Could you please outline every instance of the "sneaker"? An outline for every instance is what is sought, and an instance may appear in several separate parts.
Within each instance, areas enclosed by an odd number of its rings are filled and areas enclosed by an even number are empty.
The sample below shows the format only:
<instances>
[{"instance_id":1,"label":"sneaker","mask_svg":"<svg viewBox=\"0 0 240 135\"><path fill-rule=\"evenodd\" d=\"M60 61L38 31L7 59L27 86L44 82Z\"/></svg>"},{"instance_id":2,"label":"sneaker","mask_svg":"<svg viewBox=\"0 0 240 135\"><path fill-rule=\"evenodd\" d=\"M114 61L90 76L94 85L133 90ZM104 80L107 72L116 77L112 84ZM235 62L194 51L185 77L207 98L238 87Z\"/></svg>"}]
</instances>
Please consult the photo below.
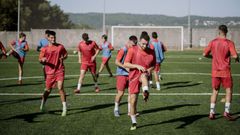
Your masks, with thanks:
<instances>
[{"instance_id":1,"label":"sneaker","mask_svg":"<svg viewBox=\"0 0 240 135\"><path fill-rule=\"evenodd\" d=\"M137 124L135 123L134 122L130 128L130 130L136 130L137 128Z\"/></svg>"},{"instance_id":2,"label":"sneaker","mask_svg":"<svg viewBox=\"0 0 240 135\"><path fill-rule=\"evenodd\" d=\"M232 114L225 112L223 113L225 114L223 114L226 120L233 121L236 119L230 115Z\"/></svg>"},{"instance_id":3,"label":"sneaker","mask_svg":"<svg viewBox=\"0 0 240 135\"><path fill-rule=\"evenodd\" d=\"M145 102L147 102L149 97L149 93L146 89L143 93L143 98Z\"/></svg>"},{"instance_id":4,"label":"sneaker","mask_svg":"<svg viewBox=\"0 0 240 135\"><path fill-rule=\"evenodd\" d=\"M101 92L100 91L99 87L95 87L95 92L97 93Z\"/></svg>"},{"instance_id":5,"label":"sneaker","mask_svg":"<svg viewBox=\"0 0 240 135\"><path fill-rule=\"evenodd\" d=\"M67 110L63 110L61 116L63 116L63 117L67 115Z\"/></svg>"},{"instance_id":6,"label":"sneaker","mask_svg":"<svg viewBox=\"0 0 240 135\"><path fill-rule=\"evenodd\" d=\"M208 117L210 120L215 120L216 118L215 119L215 114L214 113L210 113Z\"/></svg>"},{"instance_id":7,"label":"sneaker","mask_svg":"<svg viewBox=\"0 0 240 135\"><path fill-rule=\"evenodd\" d=\"M74 92L76 94L80 93L80 90L79 89L75 89Z\"/></svg>"},{"instance_id":8,"label":"sneaker","mask_svg":"<svg viewBox=\"0 0 240 135\"><path fill-rule=\"evenodd\" d=\"M157 91L160 91L162 89L160 88L156 88Z\"/></svg>"},{"instance_id":9,"label":"sneaker","mask_svg":"<svg viewBox=\"0 0 240 135\"><path fill-rule=\"evenodd\" d=\"M118 110L114 110L114 116L116 117L120 117L119 111Z\"/></svg>"}]
</instances>

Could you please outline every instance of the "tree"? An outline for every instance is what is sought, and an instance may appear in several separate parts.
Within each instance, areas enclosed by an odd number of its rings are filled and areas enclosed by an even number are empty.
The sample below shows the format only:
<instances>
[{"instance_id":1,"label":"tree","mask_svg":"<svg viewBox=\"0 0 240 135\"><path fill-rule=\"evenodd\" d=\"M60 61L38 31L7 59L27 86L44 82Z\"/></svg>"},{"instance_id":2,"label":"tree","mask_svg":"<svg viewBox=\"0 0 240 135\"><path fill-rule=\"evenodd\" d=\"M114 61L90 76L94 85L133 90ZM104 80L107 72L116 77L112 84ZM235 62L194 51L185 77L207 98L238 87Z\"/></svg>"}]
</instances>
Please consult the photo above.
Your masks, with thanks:
<instances>
[{"instance_id":1,"label":"tree","mask_svg":"<svg viewBox=\"0 0 240 135\"><path fill-rule=\"evenodd\" d=\"M20 28L22 31L25 30L29 30L32 28L36 28L34 29L41 28L45 29L66 28L70 28L73 26L73 22L69 21L68 15L64 14L60 7L56 5L51 6L49 1L45 0L36 0L38 1L32 0L21 0L21 13ZM12 30L17 30L17 9L18 5L17 4L18 0L0 0L0 15L1 19L0 23L1 25L0 30L9 30L14 31Z\"/></svg>"}]
</instances>

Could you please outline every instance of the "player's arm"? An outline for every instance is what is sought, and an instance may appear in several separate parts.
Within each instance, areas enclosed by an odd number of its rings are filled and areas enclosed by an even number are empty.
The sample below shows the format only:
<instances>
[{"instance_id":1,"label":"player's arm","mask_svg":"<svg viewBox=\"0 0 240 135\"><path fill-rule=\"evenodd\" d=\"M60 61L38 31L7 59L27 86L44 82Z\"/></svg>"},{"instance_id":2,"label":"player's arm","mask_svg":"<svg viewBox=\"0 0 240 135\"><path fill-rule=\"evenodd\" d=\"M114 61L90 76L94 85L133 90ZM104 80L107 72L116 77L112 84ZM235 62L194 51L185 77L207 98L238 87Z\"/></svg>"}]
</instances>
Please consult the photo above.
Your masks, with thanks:
<instances>
[{"instance_id":1,"label":"player's arm","mask_svg":"<svg viewBox=\"0 0 240 135\"><path fill-rule=\"evenodd\" d=\"M26 42L26 46L25 44L24 48L21 49L26 52L29 51L29 46Z\"/></svg>"},{"instance_id":2,"label":"player's arm","mask_svg":"<svg viewBox=\"0 0 240 135\"><path fill-rule=\"evenodd\" d=\"M60 60L65 60L68 56L68 54L65 48L63 46L62 53L62 57L61 55Z\"/></svg>"},{"instance_id":3,"label":"player's arm","mask_svg":"<svg viewBox=\"0 0 240 135\"><path fill-rule=\"evenodd\" d=\"M39 57L39 62L42 64L46 64L45 50L46 49L42 49L40 52Z\"/></svg>"},{"instance_id":4,"label":"player's arm","mask_svg":"<svg viewBox=\"0 0 240 135\"><path fill-rule=\"evenodd\" d=\"M128 72L129 70L129 69L124 67L123 63L121 63L121 61L124 56L124 50L122 49L118 51L117 56L115 62L116 65L127 70Z\"/></svg>"},{"instance_id":5,"label":"player's arm","mask_svg":"<svg viewBox=\"0 0 240 135\"><path fill-rule=\"evenodd\" d=\"M134 53L133 55L134 51L133 48L129 48L129 50L126 56L126 58L124 62L124 66L125 68L134 69L138 69L140 71L144 72L147 70L142 66L137 64L133 64L131 63Z\"/></svg>"},{"instance_id":6,"label":"player's arm","mask_svg":"<svg viewBox=\"0 0 240 135\"><path fill-rule=\"evenodd\" d=\"M154 68L156 64L156 56L154 50L153 52L153 59L151 65L151 67L147 69L147 73L148 71L149 75Z\"/></svg>"},{"instance_id":7,"label":"player's arm","mask_svg":"<svg viewBox=\"0 0 240 135\"><path fill-rule=\"evenodd\" d=\"M166 46L161 42L163 52L166 52L167 50Z\"/></svg>"},{"instance_id":8,"label":"player's arm","mask_svg":"<svg viewBox=\"0 0 240 135\"><path fill-rule=\"evenodd\" d=\"M231 42L230 45L230 53L232 57L233 58L234 58L236 62L239 62L239 57L235 48L235 46L233 42Z\"/></svg>"},{"instance_id":9,"label":"player's arm","mask_svg":"<svg viewBox=\"0 0 240 135\"><path fill-rule=\"evenodd\" d=\"M95 49L94 47L95 51L95 53L92 57L91 60L92 62L97 58L95 57L99 54L100 50L96 43L95 44Z\"/></svg>"},{"instance_id":10,"label":"player's arm","mask_svg":"<svg viewBox=\"0 0 240 135\"><path fill-rule=\"evenodd\" d=\"M212 42L210 42L208 46L204 49L203 56L207 58L212 58L212 57L211 53L210 55L211 51Z\"/></svg>"},{"instance_id":11,"label":"player's arm","mask_svg":"<svg viewBox=\"0 0 240 135\"><path fill-rule=\"evenodd\" d=\"M113 51L114 49L111 43L109 43L109 47L108 45L110 51Z\"/></svg>"},{"instance_id":12,"label":"player's arm","mask_svg":"<svg viewBox=\"0 0 240 135\"><path fill-rule=\"evenodd\" d=\"M40 39L39 44L37 47L36 51L40 52L40 51L42 44Z\"/></svg>"}]
</instances>

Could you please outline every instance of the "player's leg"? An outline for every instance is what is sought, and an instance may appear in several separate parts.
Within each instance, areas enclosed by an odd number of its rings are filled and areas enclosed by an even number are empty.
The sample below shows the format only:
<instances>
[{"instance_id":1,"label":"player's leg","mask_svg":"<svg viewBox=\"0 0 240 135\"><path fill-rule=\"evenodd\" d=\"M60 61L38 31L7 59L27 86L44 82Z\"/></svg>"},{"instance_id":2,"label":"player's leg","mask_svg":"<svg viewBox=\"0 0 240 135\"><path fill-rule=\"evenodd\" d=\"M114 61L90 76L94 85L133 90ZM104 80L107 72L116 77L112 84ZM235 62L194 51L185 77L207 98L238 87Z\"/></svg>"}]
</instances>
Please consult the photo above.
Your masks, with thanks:
<instances>
[{"instance_id":1,"label":"player's leg","mask_svg":"<svg viewBox=\"0 0 240 135\"><path fill-rule=\"evenodd\" d=\"M153 83L152 74L152 70L151 73L149 75L149 85L152 89L153 87Z\"/></svg>"},{"instance_id":2,"label":"player's leg","mask_svg":"<svg viewBox=\"0 0 240 135\"><path fill-rule=\"evenodd\" d=\"M75 93L80 93L81 88L85 75L87 70L84 70L84 69L80 71L80 76L78 82L77 89L74 90Z\"/></svg>"},{"instance_id":3,"label":"player's leg","mask_svg":"<svg viewBox=\"0 0 240 135\"><path fill-rule=\"evenodd\" d=\"M62 111L62 116L66 116L67 112L66 97L65 90L64 92L63 85L64 81L62 79L61 81L57 81L58 88L61 100L63 106Z\"/></svg>"},{"instance_id":4,"label":"player's leg","mask_svg":"<svg viewBox=\"0 0 240 135\"><path fill-rule=\"evenodd\" d=\"M226 90L226 99L225 106L224 117L228 120L233 120L235 119L231 116L230 112L230 108L232 99L232 85L233 87L232 82L232 78L230 77L226 77L228 78L222 78L223 84L223 86Z\"/></svg>"},{"instance_id":5,"label":"player's leg","mask_svg":"<svg viewBox=\"0 0 240 135\"><path fill-rule=\"evenodd\" d=\"M115 101L114 114L115 117L119 117L120 116L119 113L119 105L123 95L124 95L124 91L128 86L128 76L117 76L116 79L116 83L117 93L115 97Z\"/></svg>"},{"instance_id":6,"label":"player's leg","mask_svg":"<svg viewBox=\"0 0 240 135\"><path fill-rule=\"evenodd\" d=\"M148 77L146 73L143 73L143 75L142 73L139 79L139 80L142 84L143 98L146 103L149 97L149 93L148 89L149 91Z\"/></svg>"},{"instance_id":7,"label":"player's leg","mask_svg":"<svg viewBox=\"0 0 240 135\"><path fill-rule=\"evenodd\" d=\"M43 93L41 102L40 109L42 111L44 111L45 105L46 102L48 97L51 92L53 84L55 83L54 76L52 75L47 75L45 83L45 89Z\"/></svg>"},{"instance_id":8,"label":"player's leg","mask_svg":"<svg viewBox=\"0 0 240 135\"><path fill-rule=\"evenodd\" d=\"M132 123L132 125L130 129L131 130L136 130L137 126L136 128L137 125L136 116L136 108L137 104L138 94L130 94L130 115Z\"/></svg>"},{"instance_id":9,"label":"player's leg","mask_svg":"<svg viewBox=\"0 0 240 135\"><path fill-rule=\"evenodd\" d=\"M18 67L19 75L18 84L20 84L21 86L22 82L23 70L23 62L24 64L23 60L24 62L23 58L20 58L18 61Z\"/></svg>"},{"instance_id":10,"label":"player's leg","mask_svg":"<svg viewBox=\"0 0 240 135\"><path fill-rule=\"evenodd\" d=\"M218 95L218 94L220 87L221 82L220 78L214 77L212 77L212 94L210 100L210 108L209 119L214 120L215 118L215 108Z\"/></svg>"},{"instance_id":11,"label":"player's leg","mask_svg":"<svg viewBox=\"0 0 240 135\"><path fill-rule=\"evenodd\" d=\"M110 58L109 58L106 63L105 66L106 64L106 68L109 74L109 77L112 77L113 75L109 66L109 62Z\"/></svg>"},{"instance_id":12,"label":"player's leg","mask_svg":"<svg viewBox=\"0 0 240 135\"><path fill-rule=\"evenodd\" d=\"M102 58L102 62L99 69L97 74L96 75L97 79L99 76L99 75L103 70L107 60L107 58L103 57Z\"/></svg>"},{"instance_id":13,"label":"player's leg","mask_svg":"<svg viewBox=\"0 0 240 135\"><path fill-rule=\"evenodd\" d=\"M100 92L100 87L99 89L97 78L98 80L96 72L96 63L95 63L89 67L90 69L91 74L94 82L95 91L96 93Z\"/></svg>"},{"instance_id":14,"label":"player's leg","mask_svg":"<svg viewBox=\"0 0 240 135\"><path fill-rule=\"evenodd\" d=\"M160 68L160 64L156 64L153 72L155 81L156 83L156 89L159 90L161 89L160 85L159 74Z\"/></svg>"}]
</instances>

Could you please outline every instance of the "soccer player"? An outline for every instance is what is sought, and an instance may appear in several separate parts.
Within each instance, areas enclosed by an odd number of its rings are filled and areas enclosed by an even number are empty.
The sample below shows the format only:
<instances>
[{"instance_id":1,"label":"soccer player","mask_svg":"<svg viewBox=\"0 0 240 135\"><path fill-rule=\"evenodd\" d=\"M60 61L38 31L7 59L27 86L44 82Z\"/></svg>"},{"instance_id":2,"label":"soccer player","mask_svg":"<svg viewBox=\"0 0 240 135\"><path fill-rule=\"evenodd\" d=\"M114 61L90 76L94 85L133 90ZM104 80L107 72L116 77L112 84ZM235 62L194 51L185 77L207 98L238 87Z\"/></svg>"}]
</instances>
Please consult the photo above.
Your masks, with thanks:
<instances>
[{"instance_id":1,"label":"soccer player","mask_svg":"<svg viewBox=\"0 0 240 135\"><path fill-rule=\"evenodd\" d=\"M129 74L129 84L130 104L130 115L132 123L130 130L134 130L137 128L136 115L137 100L139 92L140 92L140 87L142 86L143 93L143 97L146 103L147 99L148 101L149 94L148 89L149 91L148 82L148 77L151 71L154 67L156 62L154 50L150 49L148 46L150 38L148 35L144 34L140 36L140 38L139 45L135 46L134 46L128 50L125 61L124 62L124 67L130 69Z\"/></svg>"},{"instance_id":2,"label":"soccer player","mask_svg":"<svg viewBox=\"0 0 240 135\"><path fill-rule=\"evenodd\" d=\"M64 91L64 73L65 73L64 69L65 69L63 61L66 59L68 54L66 50L62 44L56 43L56 33L53 31L49 31L49 35L48 38L49 42L48 46L42 48L40 53L39 58L40 63L44 64L45 65L46 81L46 87L44 92L42 96L42 102L41 100L40 110L43 111L44 109L45 104L49 95L50 94L54 84L57 83L57 85L62 103L63 106L62 111L62 116L66 116L67 112L66 97L66 95Z\"/></svg>"},{"instance_id":3,"label":"soccer player","mask_svg":"<svg viewBox=\"0 0 240 135\"><path fill-rule=\"evenodd\" d=\"M45 33L45 37L41 39L40 40L36 50L39 52L40 52L41 48L42 48L48 45L48 39L49 31L51 30L46 30ZM44 80L46 80L46 72L45 74L44 64L43 66Z\"/></svg>"},{"instance_id":4,"label":"soccer player","mask_svg":"<svg viewBox=\"0 0 240 135\"><path fill-rule=\"evenodd\" d=\"M220 25L218 29L219 31L219 36L210 42L204 51L203 56L210 58L212 58L212 91L210 109L209 119L214 120L215 118L215 106L218 94L220 87L221 83L226 90L226 95L225 110L223 114L226 119L229 120L234 120L234 119L230 114L230 106L232 98L232 87L233 85L231 73L230 62L231 56L236 59L237 62L239 62L239 58L236 51L234 44L231 40L227 39L226 37L228 30L226 25Z\"/></svg>"},{"instance_id":5,"label":"soccer player","mask_svg":"<svg viewBox=\"0 0 240 135\"><path fill-rule=\"evenodd\" d=\"M119 105L125 90L126 89L128 88L129 82L128 73L129 75L129 69L124 67L124 61L129 48L135 45L137 45L137 37L133 35L129 37L129 40L127 44L122 48L118 51L115 63L118 66L116 72L116 83L117 93L115 99L114 115L115 117L119 117L120 116L119 111ZM128 112L130 115L130 94L128 97Z\"/></svg>"},{"instance_id":6,"label":"soccer player","mask_svg":"<svg viewBox=\"0 0 240 135\"><path fill-rule=\"evenodd\" d=\"M77 48L78 50L79 62L81 65L80 71L80 75L77 87L78 88L73 91L76 93L80 93L80 91L85 75L88 70L89 69L92 75L93 79L95 83L95 92L97 92L97 94L100 90L98 86L96 74L96 56L97 56L99 52L99 48L95 41L89 40L89 37L87 33L83 33L82 36L83 41L80 42Z\"/></svg>"},{"instance_id":7,"label":"soccer player","mask_svg":"<svg viewBox=\"0 0 240 135\"><path fill-rule=\"evenodd\" d=\"M156 89L159 90L161 89L160 84L160 77L161 63L163 62L164 58L164 53L166 50L162 42L158 40L158 36L156 32L152 32L152 38L151 43L154 47L155 54L156 58L156 64L153 71L154 76L156 84Z\"/></svg>"},{"instance_id":8,"label":"soccer player","mask_svg":"<svg viewBox=\"0 0 240 135\"><path fill-rule=\"evenodd\" d=\"M6 50L4 46L0 40L0 59L4 56L5 59L7 57L6 52Z\"/></svg>"},{"instance_id":9,"label":"soccer player","mask_svg":"<svg viewBox=\"0 0 240 135\"><path fill-rule=\"evenodd\" d=\"M48 45L48 39L49 31L51 30L46 30L45 33L45 37L41 39L40 40L36 50L39 52L40 52L41 48L42 48Z\"/></svg>"},{"instance_id":10,"label":"soccer player","mask_svg":"<svg viewBox=\"0 0 240 135\"><path fill-rule=\"evenodd\" d=\"M102 62L100 66L99 70L97 74L97 77L99 77L99 75L102 71L104 68L105 65L106 67L110 77L112 77L113 76L111 70L109 66L109 63L108 63L111 57L111 51L115 50L114 49L111 43L107 41L107 37L108 39L107 35L103 34L105 35L102 35L102 42L103 42L101 46L99 48L102 52Z\"/></svg>"},{"instance_id":11,"label":"soccer player","mask_svg":"<svg viewBox=\"0 0 240 135\"><path fill-rule=\"evenodd\" d=\"M18 84L22 84L23 69L23 65L25 60L26 52L29 51L29 47L27 42L26 39L26 35L24 33L20 33L19 35L19 39L11 42L10 43L9 45L11 49L7 54L8 55L12 54L18 61L18 65L19 75Z\"/></svg>"}]
</instances>

